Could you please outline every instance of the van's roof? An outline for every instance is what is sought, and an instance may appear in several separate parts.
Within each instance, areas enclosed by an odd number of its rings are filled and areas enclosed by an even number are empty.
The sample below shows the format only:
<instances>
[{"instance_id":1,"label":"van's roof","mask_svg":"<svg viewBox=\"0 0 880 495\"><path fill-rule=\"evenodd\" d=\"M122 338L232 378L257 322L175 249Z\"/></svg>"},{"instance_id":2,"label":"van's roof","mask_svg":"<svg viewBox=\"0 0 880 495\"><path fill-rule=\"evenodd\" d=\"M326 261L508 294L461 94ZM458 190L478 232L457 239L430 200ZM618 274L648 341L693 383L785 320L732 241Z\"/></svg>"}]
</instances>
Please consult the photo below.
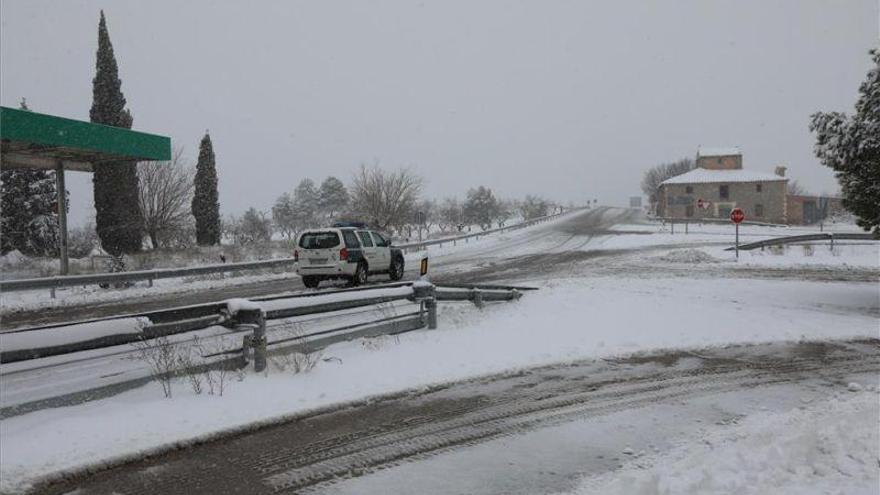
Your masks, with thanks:
<instances>
[{"instance_id":1,"label":"van's roof","mask_svg":"<svg viewBox=\"0 0 880 495\"><path fill-rule=\"evenodd\" d=\"M308 233L321 232L336 232L346 230L370 230L368 229L359 229L355 227L328 227L324 228L312 228L303 230L302 234Z\"/></svg>"}]
</instances>

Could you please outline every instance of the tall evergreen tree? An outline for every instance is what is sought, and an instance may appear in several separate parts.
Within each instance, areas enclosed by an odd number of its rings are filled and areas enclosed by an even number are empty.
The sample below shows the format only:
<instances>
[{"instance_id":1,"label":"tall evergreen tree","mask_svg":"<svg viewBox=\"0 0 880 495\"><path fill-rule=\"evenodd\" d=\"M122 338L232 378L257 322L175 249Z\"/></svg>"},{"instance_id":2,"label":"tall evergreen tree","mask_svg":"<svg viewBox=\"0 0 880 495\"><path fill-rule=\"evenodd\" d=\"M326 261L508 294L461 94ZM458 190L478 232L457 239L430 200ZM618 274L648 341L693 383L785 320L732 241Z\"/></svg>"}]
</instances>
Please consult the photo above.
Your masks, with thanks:
<instances>
[{"instance_id":1,"label":"tall evergreen tree","mask_svg":"<svg viewBox=\"0 0 880 495\"><path fill-rule=\"evenodd\" d=\"M57 210L58 195L54 172L46 170L32 169L11 169L0 172L0 244L0 251L5 253L15 249L25 254L39 256L55 256L58 252L59 225ZM29 110L23 97L20 106L21 110Z\"/></svg>"},{"instance_id":2,"label":"tall evergreen tree","mask_svg":"<svg viewBox=\"0 0 880 495\"><path fill-rule=\"evenodd\" d=\"M218 180L215 165L215 157L210 137L207 132L201 141L194 185L194 194L192 202L192 212L196 220L196 240L199 245L216 245L220 243L221 231L219 210L218 187Z\"/></svg>"},{"instance_id":3,"label":"tall evergreen tree","mask_svg":"<svg viewBox=\"0 0 880 495\"><path fill-rule=\"evenodd\" d=\"M844 207L858 217L857 224L866 230L870 230L876 235L880 235L880 48L870 51L874 64L859 89L859 97L855 106L855 113L849 116L839 112L817 113L812 116L810 130L816 133L815 154L825 166L832 168L841 186Z\"/></svg>"},{"instance_id":4,"label":"tall evergreen tree","mask_svg":"<svg viewBox=\"0 0 880 495\"><path fill-rule=\"evenodd\" d=\"M96 213L96 229L103 248L114 257L140 250L142 243L143 224L138 199L138 179L135 162L121 161L94 164L93 184ZM118 70L103 11L101 11L98 32L98 47L96 57L96 72L93 82L93 100L90 112L90 120L95 123L124 128L131 128L133 119L130 113L125 107L126 101L121 89L121 81L118 76Z\"/></svg>"}]
</instances>

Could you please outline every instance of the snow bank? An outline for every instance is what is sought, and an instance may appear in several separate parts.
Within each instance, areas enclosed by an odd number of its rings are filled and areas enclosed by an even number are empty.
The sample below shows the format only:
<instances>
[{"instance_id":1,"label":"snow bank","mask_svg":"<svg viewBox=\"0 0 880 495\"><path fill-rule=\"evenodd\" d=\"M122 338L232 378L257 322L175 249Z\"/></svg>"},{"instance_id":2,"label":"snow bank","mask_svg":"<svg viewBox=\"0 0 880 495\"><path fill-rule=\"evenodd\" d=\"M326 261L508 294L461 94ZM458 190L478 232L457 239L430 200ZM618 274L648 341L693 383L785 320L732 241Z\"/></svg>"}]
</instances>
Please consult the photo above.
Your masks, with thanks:
<instances>
[{"instance_id":1,"label":"snow bank","mask_svg":"<svg viewBox=\"0 0 880 495\"><path fill-rule=\"evenodd\" d=\"M682 250L675 250L656 258L660 261L672 263L686 263L690 264L707 263L717 263L719 260L701 250L693 249L686 249Z\"/></svg>"},{"instance_id":2,"label":"snow bank","mask_svg":"<svg viewBox=\"0 0 880 495\"><path fill-rule=\"evenodd\" d=\"M367 298L392 297L406 297L412 295L413 291L412 286L402 286L389 288L375 289L360 291L351 291L323 294L318 294L313 296L275 299L268 301L263 301L258 304L264 311L268 311L291 308L296 308L338 302L352 301Z\"/></svg>"},{"instance_id":3,"label":"snow bank","mask_svg":"<svg viewBox=\"0 0 880 495\"><path fill-rule=\"evenodd\" d=\"M236 316L241 311L257 311L262 310L260 303L240 298L233 298L225 301L224 303L230 316Z\"/></svg>"},{"instance_id":4,"label":"snow bank","mask_svg":"<svg viewBox=\"0 0 880 495\"><path fill-rule=\"evenodd\" d=\"M57 346L92 340L113 335L132 334L140 334L143 328L151 324L148 318L142 317L134 317L86 323L48 329L10 333L0 333L0 350L9 351Z\"/></svg>"},{"instance_id":5,"label":"snow bank","mask_svg":"<svg viewBox=\"0 0 880 495\"><path fill-rule=\"evenodd\" d=\"M572 494L634 495L691 494L721 493L728 494L819 494L876 495L880 481L880 472L877 465L880 454L880 434L878 428L878 397L875 391L844 395L785 413L760 413L748 416L739 425L713 430L698 443L686 443L665 454L639 459L621 470L585 480Z\"/></svg>"}]
</instances>

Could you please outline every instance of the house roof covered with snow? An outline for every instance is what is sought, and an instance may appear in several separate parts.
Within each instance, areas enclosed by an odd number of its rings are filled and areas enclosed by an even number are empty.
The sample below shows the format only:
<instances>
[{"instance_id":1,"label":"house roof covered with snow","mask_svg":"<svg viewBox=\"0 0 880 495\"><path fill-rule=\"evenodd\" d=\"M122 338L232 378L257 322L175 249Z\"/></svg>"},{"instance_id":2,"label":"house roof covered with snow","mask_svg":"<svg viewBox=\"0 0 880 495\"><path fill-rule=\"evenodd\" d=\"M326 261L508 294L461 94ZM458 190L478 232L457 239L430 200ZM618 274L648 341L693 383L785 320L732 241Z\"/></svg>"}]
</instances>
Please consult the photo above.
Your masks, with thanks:
<instances>
[{"instance_id":1,"label":"house roof covered with snow","mask_svg":"<svg viewBox=\"0 0 880 495\"><path fill-rule=\"evenodd\" d=\"M715 183L754 182L786 181L786 178L774 174L740 169L734 169L714 170L701 168L697 168L688 172L668 179L662 182L661 185L674 184Z\"/></svg>"},{"instance_id":2,"label":"house roof covered with snow","mask_svg":"<svg viewBox=\"0 0 880 495\"><path fill-rule=\"evenodd\" d=\"M742 153L739 147L704 147L700 146L697 152L697 156L705 157L722 156L728 156L741 155Z\"/></svg>"}]
</instances>

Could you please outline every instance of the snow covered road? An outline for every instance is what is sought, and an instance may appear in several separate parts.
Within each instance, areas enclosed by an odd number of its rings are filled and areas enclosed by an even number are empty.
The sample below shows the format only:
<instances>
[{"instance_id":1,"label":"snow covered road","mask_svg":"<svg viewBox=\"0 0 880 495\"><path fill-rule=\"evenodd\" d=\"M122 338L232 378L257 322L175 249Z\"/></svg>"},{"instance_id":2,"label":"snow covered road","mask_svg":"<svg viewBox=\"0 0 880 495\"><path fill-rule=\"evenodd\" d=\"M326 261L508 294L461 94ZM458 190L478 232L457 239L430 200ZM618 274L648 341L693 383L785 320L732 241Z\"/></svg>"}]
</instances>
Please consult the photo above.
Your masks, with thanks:
<instances>
[{"instance_id":1,"label":"snow covered road","mask_svg":"<svg viewBox=\"0 0 880 495\"><path fill-rule=\"evenodd\" d=\"M845 342L776 344L643 354L626 358L582 361L457 383L356 405L342 410L318 412L249 434L207 443L44 488L43 493L65 493L74 489L80 494L127 493L392 493L548 493L560 490L587 490L579 478L642 465L652 456L738 424L751 414L784 413L811 405L842 400L853 394L868 394L858 405L869 418L878 416L877 375L880 370L880 342L862 340ZM876 452L863 448L853 451L848 473L824 472L823 477L846 478L853 488L877 486ZM863 385L851 392L847 385L858 382Z\"/></svg>"}]
</instances>

